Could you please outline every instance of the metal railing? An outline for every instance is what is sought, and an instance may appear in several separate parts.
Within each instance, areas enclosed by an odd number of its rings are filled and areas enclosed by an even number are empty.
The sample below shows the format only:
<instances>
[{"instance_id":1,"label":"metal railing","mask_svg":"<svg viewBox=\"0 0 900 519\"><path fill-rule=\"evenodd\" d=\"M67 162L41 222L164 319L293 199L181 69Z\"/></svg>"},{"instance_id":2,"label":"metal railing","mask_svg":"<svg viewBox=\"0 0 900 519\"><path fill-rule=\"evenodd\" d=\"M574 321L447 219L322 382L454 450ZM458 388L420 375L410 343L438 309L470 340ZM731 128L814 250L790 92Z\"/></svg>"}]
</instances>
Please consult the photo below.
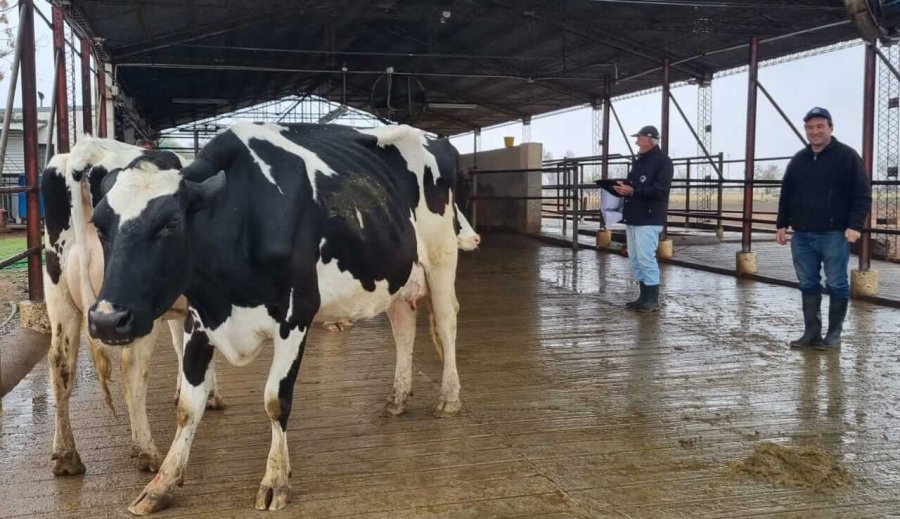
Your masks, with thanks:
<instances>
[{"instance_id":1,"label":"metal railing","mask_svg":"<svg viewBox=\"0 0 900 519\"><path fill-rule=\"evenodd\" d=\"M774 233L777 213L777 200L780 193L781 180L777 178L756 178L749 182L751 192L756 193L765 190L760 198L755 193L747 213L743 192L749 183L742 178L725 178L726 171L733 165L739 165L742 172L745 165L745 159L727 159L720 153L712 156L722 177L712 174L697 179L694 175L698 167L707 166L709 157L701 156L674 158L675 175L670 192L670 202L665 232L672 226L716 231L719 235L725 230L743 231L742 226L729 226L727 222L751 223L750 232ZM477 205L478 200L490 201L541 200L541 218L562 220L562 233L568 236L568 225L572 226L572 247L578 249L579 223L596 222L602 230L605 224L600 206L600 187L593 182L598 176L601 157L575 157L554 161L545 161L541 169L472 170L471 200ZM477 194L477 176L496 174L523 174L540 172L542 179L541 196L481 196ZM871 236L900 236L899 222L886 222L865 227L862 232ZM608 162L612 178L624 178L631 164L626 158L618 157ZM879 188L900 186L900 180L872 180L873 192ZM755 163L788 163L790 156L755 158ZM709 199L709 208L698 208L695 197L698 193ZM742 192L733 200L729 200L728 192ZM760 208L759 203L776 205L773 209ZM472 213L473 225L477 225L477 212ZM878 215L872 215L871 221L878 222ZM775 171L764 172L771 177ZM899 259L892 256L883 259ZM871 248L867 252L871 258Z\"/></svg>"}]
</instances>

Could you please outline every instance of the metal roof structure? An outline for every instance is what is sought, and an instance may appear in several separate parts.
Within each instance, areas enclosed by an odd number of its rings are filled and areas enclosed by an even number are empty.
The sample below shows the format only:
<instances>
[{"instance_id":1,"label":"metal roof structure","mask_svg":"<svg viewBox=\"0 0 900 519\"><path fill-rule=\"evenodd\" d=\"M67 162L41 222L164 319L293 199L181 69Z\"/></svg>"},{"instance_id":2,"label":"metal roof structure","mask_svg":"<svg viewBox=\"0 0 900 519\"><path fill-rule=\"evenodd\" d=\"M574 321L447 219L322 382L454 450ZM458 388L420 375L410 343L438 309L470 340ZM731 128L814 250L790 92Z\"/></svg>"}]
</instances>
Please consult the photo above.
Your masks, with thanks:
<instances>
[{"instance_id":1,"label":"metal roof structure","mask_svg":"<svg viewBox=\"0 0 900 519\"><path fill-rule=\"evenodd\" d=\"M613 97L661 85L664 60L671 62L670 81L708 81L714 73L746 64L750 37L761 38L760 59L771 59L859 37L840 0L318 0L70 0L61 3L71 24L91 38L99 57L113 65L118 86L134 100L134 108L156 131L289 95L317 95L443 135L451 135L564 108L598 102L608 86Z\"/></svg>"}]
</instances>

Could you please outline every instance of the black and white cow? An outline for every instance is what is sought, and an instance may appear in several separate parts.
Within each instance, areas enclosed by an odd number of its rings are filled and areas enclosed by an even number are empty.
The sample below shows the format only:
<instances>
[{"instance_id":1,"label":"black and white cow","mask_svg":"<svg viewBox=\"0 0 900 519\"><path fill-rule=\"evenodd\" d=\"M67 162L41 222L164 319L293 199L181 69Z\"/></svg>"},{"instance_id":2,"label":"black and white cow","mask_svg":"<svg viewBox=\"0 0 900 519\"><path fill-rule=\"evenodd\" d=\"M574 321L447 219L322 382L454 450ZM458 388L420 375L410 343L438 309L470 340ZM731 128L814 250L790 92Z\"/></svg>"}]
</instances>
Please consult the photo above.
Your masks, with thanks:
<instances>
[{"instance_id":1,"label":"black and white cow","mask_svg":"<svg viewBox=\"0 0 900 519\"><path fill-rule=\"evenodd\" d=\"M444 365L442 386L435 416L455 416L461 408L455 349L458 304L454 288L459 246L477 246L478 236L458 219L452 191L458 154L447 140L427 140L423 132L404 125L364 131L336 125L280 125L239 123L213 139L191 165L180 171L150 160L108 175L93 218L103 242L107 265L99 300L89 312L90 333L107 344L126 344L151 332L152 324L181 293L187 296L189 307L176 436L159 472L129 508L135 514L148 514L168 506L174 486L181 483L194 434L202 416L209 387L209 363L215 349L235 365L247 365L267 343L274 345L274 355L264 393L265 409L272 423L272 445L254 507L261 510L283 509L289 498L291 469L285 433L292 403L293 389L311 322L368 318L387 311L398 350L395 379L385 410L394 415L404 412L411 384L416 301L428 293Z\"/></svg>"},{"instance_id":2,"label":"black and white cow","mask_svg":"<svg viewBox=\"0 0 900 519\"><path fill-rule=\"evenodd\" d=\"M100 183L107 173L127 166L135 161L158 157L174 168L182 167L180 159L172 153L149 151L115 141L83 136L69 153L54 156L41 176L41 187L45 208L44 243L45 247L44 282L46 303L52 330L48 360L56 403L55 430L51 457L55 476L81 474L86 470L77 451L69 419L69 398L74 385L82 322L86 319L88 308L95 303L103 278L104 260L101 246L91 220L94 204L100 199ZM150 333L135 340L131 347L123 350L120 360L121 374L131 427L132 455L140 469L155 471L163 460L154 443L147 419L145 404L148 367L156 342L159 323L155 323ZM108 385L111 375L110 348L87 338L107 405L112 406ZM182 298L166 315L176 350L180 359L184 336L183 325L186 303ZM213 380L210 406L219 408L222 404Z\"/></svg>"}]
</instances>

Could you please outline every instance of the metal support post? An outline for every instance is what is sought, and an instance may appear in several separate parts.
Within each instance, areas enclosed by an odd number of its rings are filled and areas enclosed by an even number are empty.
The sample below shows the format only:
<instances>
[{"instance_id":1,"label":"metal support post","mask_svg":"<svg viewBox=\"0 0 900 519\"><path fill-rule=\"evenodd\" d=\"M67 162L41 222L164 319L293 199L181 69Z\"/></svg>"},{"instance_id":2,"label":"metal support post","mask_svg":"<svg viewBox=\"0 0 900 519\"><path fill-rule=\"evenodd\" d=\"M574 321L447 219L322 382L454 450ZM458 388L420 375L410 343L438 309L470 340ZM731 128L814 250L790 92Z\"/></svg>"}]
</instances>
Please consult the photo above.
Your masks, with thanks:
<instances>
[{"instance_id":1,"label":"metal support post","mask_svg":"<svg viewBox=\"0 0 900 519\"><path fill-rule=\"evenodd\" d=\"M723 174L717 178L718 185L717 186L717 206L716 210L717 220L717 234L721 240L724 236L723 223L722 216L723 218L723 207L724 165L724 156L723 152L719 152L718 157L718 163L719 171L723 171Z\"/></svg>"},{"instance_id":2,"label":"metal support post","mask_svg":"<svg viewBox=\"0 0 900 519\"><path fill-rule=\"evenodd\" d=\"M578 251L578 245L579 235L578 237L580 193L579 173L583 165L576 163L573 166L572 172L573 182L572 189L573 199L572 197L573 207L572 211L573 217L572 227L573 231L572 244L573 251Z\"/></svg>"},{"instance_id":3,"label":"metal support post","mask_svg":"<svg viewBox=\"0 0 900 519\"><path fill-rule=\"evenodd\" d=\"M96 83L98 92L98 127L97 131L100 138L108 138L107 115L107 100L106 73L105 64L98 60L97 67L97 79Z\"/></svg>"},{"instance_id":4,"label":"metal support post","mask_svg":"<svg viewBox=\"0 0 900 519\"><path fill-rule=\"evenodd\" d=\"M876 68L874 42L866 45L865 53L864 94L862 134L862 156L865 170L870 182L870 190L873 176L874 149L875 106ZM863 232L861 239L859 261L859 271L869 271L871 264L871 232ZM867 228L871 227L871 211L866 216L864 224Z\"/></svg>"},{"instance_id":5,"label":"metal support post","mask_svg":"<svg viewBox=\"0 0 900 519\"><path fill-rule=\"evenodd\" d=\"M85 135L93 135L92 118L91 72L90 71L91 47L88 38L84 37L81 40L81 77L82 99L82 130Z\"/></svg>"},{"instance_id":6,"label":"metal support post","mask_svg":"<svg viewBox=\"0 0 900 519\"><path fill-rule=\"evenodd\" d=\"M56 81L54 86L56 102L57 144L59 153L68 153L70 149L69 130L69 121L66 78L66 72L64 20L63 10L59 6L54 4L52 10L53 40L54 52L57 58L56 73Z\"/></svg>"},{"instance_id":7,"label":"metal support post","mask_svg":"<svg viewBox=\"0 0 900 519\"><path fill-rule=\"evenodd\" d=\"M668 58L665 58L663 66L662 104L661 123L661 149L664 153L668 153L669 145L669 115L670 93L670 63Z\"/></svg>"},{"instance_id":8,"label":"metal support post","mask_svg":"<svg viewBox=\"0 0 900 519\"><path fill-rule=\"evenodd\" d=\"M606 81L606 86L603 98L603 115L602 140L603 141L601 175L601 179L608 179L609 173L609 158L610 118L611 96L611 82L608 77Z\"/></svg>"},{"instance_id":9,"label":"metal support post","mask_svg":"<svg viewBox=\"0 0 900 519\"><path fill-rule=\"evenodd\" d=\"M752 37L750 43L748 81L748 91L746 133L744 190L742 238L742 252L747 253L751 252L751 241L753 209L753 185L755 165L755 146L757 110L758 52L759 37Z\"/></svg>"},{"instance_id":10,"label":"metal support post","mask_svg":"<svg viewBox=\"0 0 900 519\"><path fill-rule=\"evenodd\" d=\"M685 228L690 227L690 218L691 188L691 163L690 159L686 159L686 164L685 201Z\"/></svg>"},{"instance_id":11,"label":"metal support post","mask_svg":"<svg viewBox=\"0 0 900 519\"><path fill-rule=\"evenodd\" d=\"M28 271L29 297L31 301L42 301L44 297L42 282L41 259L40 245L41 241L38 154L37 99L34 24L34 7L33 0L20 0L19 5L24 8L19 23L24 25L19 43L22 48L21 67L21 95L23 111L25 169L27 188L26 194L27 216L27 230L26 235L27 247L35 252L28 255Z\"/></svg>"}]
</instances>

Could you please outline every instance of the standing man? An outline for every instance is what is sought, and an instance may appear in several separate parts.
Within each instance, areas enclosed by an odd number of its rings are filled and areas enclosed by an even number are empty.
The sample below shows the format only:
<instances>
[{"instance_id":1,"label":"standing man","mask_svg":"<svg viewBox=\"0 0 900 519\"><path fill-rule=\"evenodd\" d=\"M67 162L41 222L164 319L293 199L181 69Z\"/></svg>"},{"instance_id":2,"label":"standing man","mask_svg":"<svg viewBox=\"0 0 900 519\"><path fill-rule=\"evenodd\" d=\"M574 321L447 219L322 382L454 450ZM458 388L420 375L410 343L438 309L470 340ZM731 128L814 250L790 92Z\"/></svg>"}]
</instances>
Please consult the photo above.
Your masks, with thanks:
<instances>
[{"instance_id":1,"label":"standing man","mask_svg":"<svg viewBox=\"0 0 900 519\"><path fill-rule=\"evenodd\" d=\"M634 308L639 312L656 312L659 307L660 272L656 256L660 234L667 218L669 191L673 173L673 166L671 160L658 146L659 132L654 126L645 126L635 135L638 154L627 177L628 184L620 182L614 188L616 192L624 197L623 220L626 225L627 246L632 269L636 278L640 285L640 295L637 300L627 303L627 307Z\"/></svg>"},{"instance_id":2,"label":"standing man","mask_svg":"<svg viewBox=\"0 0 900 519\"><path fill-rule=\"evenodd\" d=\"M804 330L802 337L789 343L791 347L811 346L823 350L840 348L842 328L849 300L848 266L851 244L858 240L871 205L870 187L863 163L857 152L832 136L833 126L831 115L827 109L815 106L803 118L809 145L797 153L788 164L783 180L779 202L776 240L783 246L787 241L787 230L790 226L794 232L791 244L793 262L802 295ZM822 295L819 271L823 266L830 298L828 330L823 340L820 312Z\"/></svg>"}]
</instances>

